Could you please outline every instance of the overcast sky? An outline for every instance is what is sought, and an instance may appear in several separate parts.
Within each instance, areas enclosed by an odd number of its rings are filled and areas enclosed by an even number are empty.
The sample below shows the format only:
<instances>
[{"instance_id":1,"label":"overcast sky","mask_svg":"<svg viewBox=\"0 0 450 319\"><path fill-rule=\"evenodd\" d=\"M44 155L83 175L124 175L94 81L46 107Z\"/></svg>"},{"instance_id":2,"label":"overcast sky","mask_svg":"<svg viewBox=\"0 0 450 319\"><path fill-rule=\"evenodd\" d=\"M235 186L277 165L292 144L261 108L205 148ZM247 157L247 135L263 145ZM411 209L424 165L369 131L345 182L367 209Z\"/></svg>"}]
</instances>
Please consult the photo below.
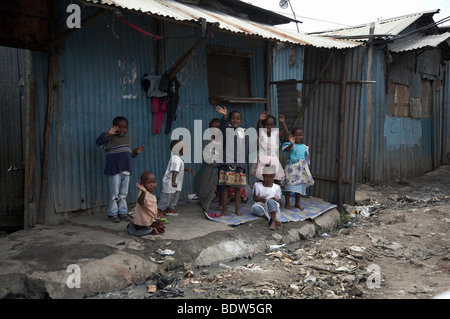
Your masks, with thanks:
<instances>
[{"instance_id":1,"label":"overcast sky","mask_svg":"<svg viewBox=\"0 0 450 319\"><path fill-rule=\"evenodd\" d=\"M290 0L297 20L304 22L297 25L300 32L308 32L325 30L368 23L383 19L387 19L418 12L440 9L440 13L433 16L435 23L450 16L450 0L374 0L370 1L364 0ZM294 18L290 5L287 9L282 9L279 4L281 0L244 0L242 1ZM298 32L295 24L281 26L290 30ZM450 26L450 22L447 22L441 25Z\"/></svg>"}]
</instances>

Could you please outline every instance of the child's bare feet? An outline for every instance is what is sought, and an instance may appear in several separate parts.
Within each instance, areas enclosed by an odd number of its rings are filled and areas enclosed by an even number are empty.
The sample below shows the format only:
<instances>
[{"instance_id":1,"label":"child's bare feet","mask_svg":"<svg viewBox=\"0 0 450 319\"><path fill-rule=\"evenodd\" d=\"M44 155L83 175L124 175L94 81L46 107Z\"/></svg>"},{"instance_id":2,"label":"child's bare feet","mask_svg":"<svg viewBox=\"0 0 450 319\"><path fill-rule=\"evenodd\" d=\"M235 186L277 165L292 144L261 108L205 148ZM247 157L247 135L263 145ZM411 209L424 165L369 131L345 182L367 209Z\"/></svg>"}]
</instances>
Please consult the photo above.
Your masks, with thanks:
<instances>
[{"instance_id":1,"label":"child's bare feet","mask_svg":"<svg viewBox=\"0 0 450 319\"><path fill-rule=\"evenodd\" d=\"M292 209L292 208L289 203L286 203L285 206L286 209Z\"/></svg>"},{"instance_id":2,"label":"child's bare feet","mask_svg":"<svg viewBox=\"0 0 450 319\"><path fill-rule=\"evenodd\" d=\"M241 211L240 210L236 210L235 213L236 215L241 216L243 215Z\"/></svg>"},{"instance_id":3,"label":"child's bare feet","mask_svg":"<svg viewBox=\"0 0 450 319\"><path fill-rule=\"evenodd\" d=\"M274 221L270 224L269 229L271 230L275 230L276 228L276 222Z\"/></svg>"},{"instance_id":4,"label":"child's bare feet","mask_svg":"<svg viewBox=\"0 0 450 319\"><path fill-rule=\"evenodd\" d=\"M295 207L299 209L301 211L305 210L304 209L304 207L302 206L299 205L301 204L296 204Z\"/></svg>"}]
</instances>

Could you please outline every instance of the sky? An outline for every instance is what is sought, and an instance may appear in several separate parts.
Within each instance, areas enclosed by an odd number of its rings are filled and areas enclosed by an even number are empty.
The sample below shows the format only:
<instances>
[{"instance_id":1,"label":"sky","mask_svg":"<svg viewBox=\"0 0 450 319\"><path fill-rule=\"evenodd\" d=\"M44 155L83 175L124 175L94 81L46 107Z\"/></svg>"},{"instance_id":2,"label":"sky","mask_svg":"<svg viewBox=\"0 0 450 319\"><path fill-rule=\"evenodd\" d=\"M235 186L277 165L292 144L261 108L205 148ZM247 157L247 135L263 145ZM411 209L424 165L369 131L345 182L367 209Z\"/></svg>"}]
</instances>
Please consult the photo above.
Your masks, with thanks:
<instances>
[{"instance_id":1,"label":"sky","mask_svg":"<svg viewBox=\"0 0 450 319\"><path fill-rule=\"evenodd\" d=\"M450 0L341 0L289 0L292 6L282 10L279 4L280 0L241 0L265 9L294 18L293 10L297 19L303 22L298 24L299 32L309 32L326 30L358 25L401 16L413 13L440 9L439 13L433 16L435 23L450 16ZM287 25L280 25L278 26L292 31L297 32L296 24L292 23ZM439 25L441 26L450 26L450 21Z\"/></svg>"}]
</instances>

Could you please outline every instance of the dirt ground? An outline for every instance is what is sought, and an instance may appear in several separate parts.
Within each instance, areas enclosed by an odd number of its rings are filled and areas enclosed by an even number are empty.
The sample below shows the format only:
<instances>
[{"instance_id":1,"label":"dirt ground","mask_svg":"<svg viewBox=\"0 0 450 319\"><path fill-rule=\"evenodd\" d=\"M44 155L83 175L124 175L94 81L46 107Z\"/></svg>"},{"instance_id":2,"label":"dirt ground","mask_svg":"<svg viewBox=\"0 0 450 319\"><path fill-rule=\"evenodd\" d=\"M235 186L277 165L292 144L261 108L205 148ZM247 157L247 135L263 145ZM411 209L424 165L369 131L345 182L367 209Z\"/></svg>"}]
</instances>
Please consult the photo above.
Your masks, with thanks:
<instances>
[{"instance_id":1,"label":"dirt ground","mask_svg":"<svg viewBox=\"0 0 450 319\"><path fill-rule=\"evenodd\" d=\"M341 213L340 227L315 239L269 251L265 255L242 260L238 266L223 265L219 272L206 268L186 272L182 280L177 280L165 288L168 293L165 297L170 297L170 291L183 291L182 298L212 299L219 298L252 298L341 299L425 299L432 298L450 289L450 239L448 235L450 227L450 166L443 166L420 177L381 185L359 185L356 194L356 206L345 206L345 213ZM155 294L147 293L145 298L153 298Z\"/></svg>"}]
</instances>

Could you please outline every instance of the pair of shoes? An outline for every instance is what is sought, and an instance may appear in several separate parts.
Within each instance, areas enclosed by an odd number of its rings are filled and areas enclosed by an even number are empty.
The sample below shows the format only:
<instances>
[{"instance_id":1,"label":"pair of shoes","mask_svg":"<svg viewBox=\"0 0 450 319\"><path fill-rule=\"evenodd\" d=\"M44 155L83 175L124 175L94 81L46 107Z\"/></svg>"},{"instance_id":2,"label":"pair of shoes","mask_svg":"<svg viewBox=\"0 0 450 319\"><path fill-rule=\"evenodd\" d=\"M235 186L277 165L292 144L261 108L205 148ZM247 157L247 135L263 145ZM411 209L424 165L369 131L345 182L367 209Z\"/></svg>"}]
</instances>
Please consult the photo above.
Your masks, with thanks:
<instances>
[{"instance_id":1,"label":"pair of shoes","mask_svg":"<svg viewBox=\"0 0 450 319\"><path fill-rule=\"evenodd\" d=\"M113 216L108 216L108 218L111 222L115 223L119 223L120 221L119 217L116 215L111 215Z\"/></svg>"},{"instance_id":2,"label":"pair of shoes","mask_svg":"<svg viewBox=\"0 0 450 319\"><path fill-rule=\"evenodd\" d=\"M175 210L167 209L166 212L166 216L177 216L179 215Z\"/></svg>"},{"instance_id":3,"label":"pair of shoes","mask_svg":"<svg viewBox=\"0 0 450 319\"><path fill-rule=\"evenodd\" d=\"M131 217L127 214L119 214L118 217L120 221L130 221L131 219Z\"/></svg>"},{"instance_id":4,"label":"pair of shoes","mask_svg":"<svg viewBox=\"0 0 450 319\"><path fill-rule=\"evenodd\" d=\"M160 218L164 218L165 217L164 213L160 210L158 210L158 215Z\"/></svg>"}]
</instances>

